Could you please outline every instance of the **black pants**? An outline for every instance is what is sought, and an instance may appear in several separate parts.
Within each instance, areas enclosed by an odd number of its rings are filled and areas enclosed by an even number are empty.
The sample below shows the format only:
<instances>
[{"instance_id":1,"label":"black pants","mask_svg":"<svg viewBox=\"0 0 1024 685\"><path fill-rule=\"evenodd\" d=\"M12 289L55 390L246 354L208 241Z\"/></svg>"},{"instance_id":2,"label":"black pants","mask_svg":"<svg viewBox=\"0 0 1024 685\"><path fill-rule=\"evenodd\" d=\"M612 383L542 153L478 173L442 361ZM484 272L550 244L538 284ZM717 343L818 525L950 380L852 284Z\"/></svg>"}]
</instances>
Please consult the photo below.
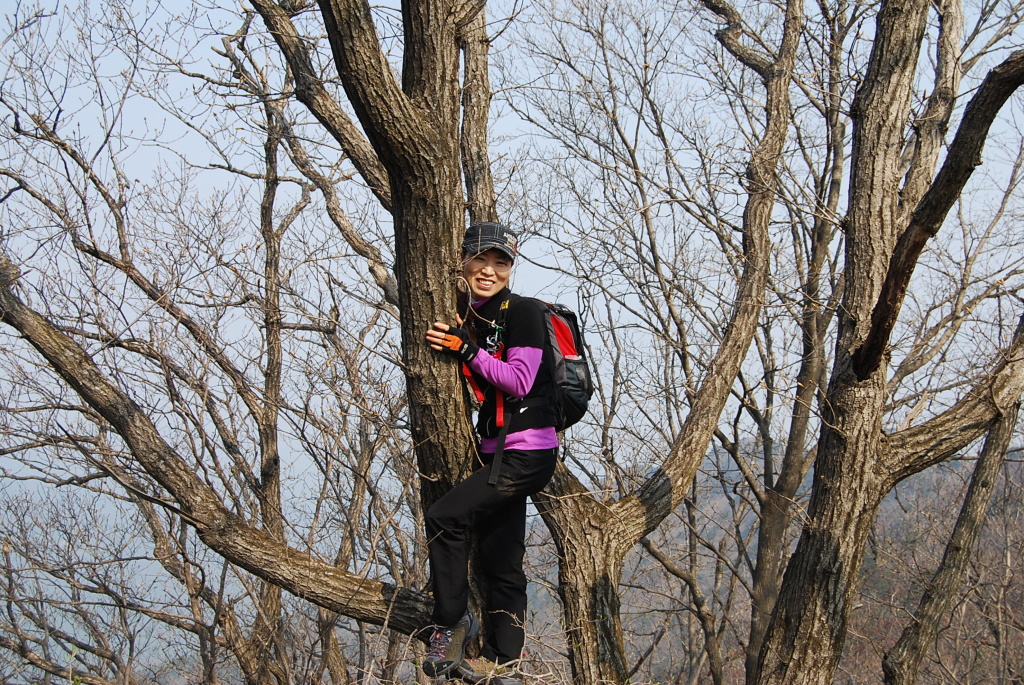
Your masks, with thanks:
<instances>
[{"instance_id":1,"label":"black pants","mask_svg":"<svg viewBox=\"0 0 1024 685\"><path fill-rule=\"evenodd\" d=\"M553 474L557 458L557 449L533 451L504 451L499 480L495 486L488 485L491 454L482 455L487 463L437 501L426 513L426 522L434 600L433 622L443 626L453 625L466 613L468 606L469 529L475 530L479 544L478 566L487 592L485 599L490 629L484 637L483 656L498 663L520 658L525 639L524 625L526 616L527 582L523 569L525 541L527 497L543 489Z\"/></svg>"}]
</instances>

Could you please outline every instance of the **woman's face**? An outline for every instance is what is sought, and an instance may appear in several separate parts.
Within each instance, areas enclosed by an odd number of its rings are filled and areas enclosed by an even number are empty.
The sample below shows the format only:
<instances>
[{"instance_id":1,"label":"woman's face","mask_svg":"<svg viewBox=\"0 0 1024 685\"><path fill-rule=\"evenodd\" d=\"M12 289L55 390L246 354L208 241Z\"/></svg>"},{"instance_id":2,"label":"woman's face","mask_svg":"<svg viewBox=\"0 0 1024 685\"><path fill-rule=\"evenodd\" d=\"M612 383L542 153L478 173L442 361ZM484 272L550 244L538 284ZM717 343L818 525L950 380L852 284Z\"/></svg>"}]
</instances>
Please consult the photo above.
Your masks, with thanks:
<instances>
[{"instance_id":1,"label":"woman's face","mask_svg":"<svg viewBox=\"0 0 1024 685\"><path fill-rule=\"evenodd\" d=\"M475 255L465 257L463 269L463 275L467 282L474 299L482 299L493 296L506 287L509 281L513 260L498 249L493 248Z\"/></svg>"}]
</instances>

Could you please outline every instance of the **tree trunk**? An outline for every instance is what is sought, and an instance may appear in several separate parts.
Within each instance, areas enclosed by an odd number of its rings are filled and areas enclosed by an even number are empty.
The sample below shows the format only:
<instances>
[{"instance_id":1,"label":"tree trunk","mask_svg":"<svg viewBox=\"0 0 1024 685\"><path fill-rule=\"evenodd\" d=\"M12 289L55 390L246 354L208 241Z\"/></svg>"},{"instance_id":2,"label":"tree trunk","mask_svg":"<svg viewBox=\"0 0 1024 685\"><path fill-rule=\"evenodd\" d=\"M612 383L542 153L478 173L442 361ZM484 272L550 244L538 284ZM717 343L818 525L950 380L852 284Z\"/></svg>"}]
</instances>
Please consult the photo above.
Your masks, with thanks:
<instances>
[{"instance_id":1,"label":"tree trunk","mask_svg":"<svg viewBox=\"0 0 1024 685\"><path fill-rule=\"evenodd\" d=\"M887 345L910 277L927 236L934 235L977 161L992 119L1016 81L1013 56L993 72L971 102L943 168L912 214L900 206L902 133L908 117L918 55L930 4L919 1L884 4L879 14L868 73L853 105L855 119L850 208L847 218L846 280L834 368L825 403L808 519L788 569L760 656L758 683L831 683L840 659L866 540L882 499L901 478L965 447L1020 396L1020 370L1011 356L955 407L922 427L907 430L926 442L915 454L891 447L896 437L882 434L882 421L886 403ZM923 164L933 157L924 153Z\"/></svg>"},{"instance_id":2,"label":"tree trunk","mask_svg":"<svg viewBox=\"0 0 1024 685\"><path fill-rule=\"evenodd\" d=\"M426 508L466 474L472 465L474 439L467 415L457 365L434 354L424 342L424 332L437 320L452 321L455 310L453 271L458 259L458 246L465 224L459 141L459 33L483 7L445 0L421 0L403 3L404 51L401 88L394 78L392 67L382 52L369 5L363 0L320 0L319 4L344 88L373 148L390 177L390 199L395 232L395 272L398 283L402 346L412 435L422 479L422 498Z\"/></svg>"},{"instance_id":3,"label":"tree trunk","mask_svg":"<svg viewBox=\"0 0 1024 685\"><path fill-rule=\"evenodd\" d=\"M813 405L822 383L825 345L821 322L821 306L818 300L818 277L825 252L824 236L819 233L815 239L801 325L804 340L803 357L796 381L798 389L781 469L775 482L766 482L759 520L756 561L752 581L750 626L745 654L745 674L747 684L755 682L760 651L777 598L784 555L788 549L787 538L797 492L807 472L812 455L807 451L807 434Z\"/></svg>"},{"instance_id":4,"label":"tree trunk","mask_svg":"<svg viewBox=\"0 0 1024 685\"><path fill-rule=\"evenodd\" d=\"M469 222L500 221L497 214L493 180L489 155L488 132L489 134L491 91L488 71L490 42L486 29L486 14L482 11L465 27L460 36L464 65L464 84L462 94L463 122L460 140Z\"/></svg>"},{"instance_id":5,"label":"tree trunk","mask_svg":"<svg viewBox=\"0 0 1024 685\"><path fill-rule=\"evenodd\" d=\"M817 461L807 523L786 573L760 657L762 665L757 682L796 685L830 683L841 657L847 622L865 544L879 505L889 485L878 468L881 445L881 414L884 379L877 377L871 382L855 383L849 374L833 382L829 392L831 413L826 412Z\"/></svg>"},{"instance_id":6,"label":"tree trunk","mask_svg":"<svg viewBox=\"0 0 1024 685\"><path fill-rule=\"evenodd\" d=\"M628 674L619 609L618 588L622 560L633 543L635 532L626 529L615 504L601 504L589 495L563 465L559 464L551 483L545 492L534 498L539 510L551 532L559 555L559 595L562 605L567 647L574 683L625 683Z\"/></svg>"},{"instance_id":7,"label":"tree trunk","mask_svg":"<svg viewBox=\"0 0 1024 685\"><path fill-rule=\"evenodd\" d=\"M865 323L880 289L882 277L898 231L895 221L903 130L910 104L910 88L929 3L918 1L886 3L881 10L868 73L854 103L855 121L846 261L847 276L839 338L819 442L808 519L787 570L760 655L756 683L829 683L841 657L849 610L866 539L886 486L880 465L882 415L886 394L884 373L876 372L863 379L854 375L850 356L866 333Z\"/></svg>"}]
</instances>

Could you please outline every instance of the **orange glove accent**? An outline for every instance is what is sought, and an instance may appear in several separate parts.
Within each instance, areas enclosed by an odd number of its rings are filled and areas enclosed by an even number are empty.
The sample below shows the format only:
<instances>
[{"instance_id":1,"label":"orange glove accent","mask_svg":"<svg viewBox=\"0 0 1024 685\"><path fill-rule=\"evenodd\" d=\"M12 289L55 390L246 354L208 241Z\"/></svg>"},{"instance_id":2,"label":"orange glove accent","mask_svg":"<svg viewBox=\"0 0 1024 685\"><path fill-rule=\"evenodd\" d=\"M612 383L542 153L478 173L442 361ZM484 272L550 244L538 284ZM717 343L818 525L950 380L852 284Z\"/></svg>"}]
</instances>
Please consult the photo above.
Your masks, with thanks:
<instances>
[{"instance_id":1,"label":"orange glove accent","mask_svg":"<svg viewBox=\"0 0 1024 685\"><path fill-rule=\"evenodd\" d=\"M474 359L480 349L470 338L468 332L464 329L452 327L448 329L441 343L444 351L452 353L458 356L463 362L468 363Z\"/></svg>"}]
</instances>

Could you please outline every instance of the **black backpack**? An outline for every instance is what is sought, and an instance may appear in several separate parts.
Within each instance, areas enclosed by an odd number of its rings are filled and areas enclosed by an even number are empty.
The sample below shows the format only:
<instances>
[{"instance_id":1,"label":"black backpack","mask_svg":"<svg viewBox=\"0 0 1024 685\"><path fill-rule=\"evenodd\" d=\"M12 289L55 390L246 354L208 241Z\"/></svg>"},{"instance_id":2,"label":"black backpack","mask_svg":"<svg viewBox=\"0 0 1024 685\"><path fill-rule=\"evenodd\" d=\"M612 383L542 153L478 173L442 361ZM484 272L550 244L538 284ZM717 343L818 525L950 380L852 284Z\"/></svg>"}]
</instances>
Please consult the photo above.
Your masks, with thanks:
<instances>
[{"instance_id":1,"label":"black backpack","mask_svg":"<svg viewBox=\"0 0 1024 685\"><path fill-rule=\"evenodd\" d=\"M551 372L555 391L553 404L556 414L556 430L562 431L575 424L586 414L589 401L595 389L586 355L585 341L575 312L564 304L553 304L535 300L543 306L546 329L552 364Z\"/></svg>"}]
</instances>

